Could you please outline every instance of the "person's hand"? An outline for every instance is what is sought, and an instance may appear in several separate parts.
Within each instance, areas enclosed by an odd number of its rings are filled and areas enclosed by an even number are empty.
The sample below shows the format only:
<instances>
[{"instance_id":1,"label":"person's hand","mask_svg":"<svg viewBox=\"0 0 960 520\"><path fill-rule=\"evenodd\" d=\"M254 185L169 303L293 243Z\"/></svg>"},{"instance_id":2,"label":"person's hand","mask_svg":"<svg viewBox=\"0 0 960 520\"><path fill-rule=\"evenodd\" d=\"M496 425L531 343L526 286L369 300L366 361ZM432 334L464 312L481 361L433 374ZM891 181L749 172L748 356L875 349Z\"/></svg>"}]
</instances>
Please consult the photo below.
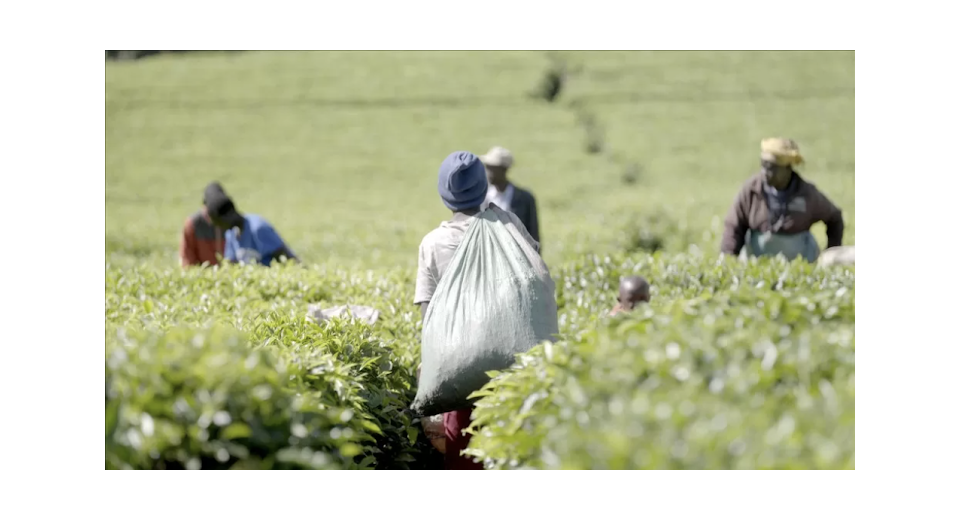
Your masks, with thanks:
<instances>
[{"instance_id":1,"label":"person's hand","mask_svg":"<svg viewBox=\"0 0 960 520\"><path fill-rule=\"evenodd\" d=\"M440 453L445 454L446 450L446 440L442 414L434 416L425 417L420 420L425 434L435 449L437 449Z\"/></svg>"},{"instance_id":2,"label":"person's hand","mask_svg":"<svg viewBox=\"0 0 960 520\"><path fill-rule=\"evenodd\" d=\"M617 303L611 311L610 310L609 316L615 316L620 313L624 311L620 303Z\"/></svg>"}]
</instances>

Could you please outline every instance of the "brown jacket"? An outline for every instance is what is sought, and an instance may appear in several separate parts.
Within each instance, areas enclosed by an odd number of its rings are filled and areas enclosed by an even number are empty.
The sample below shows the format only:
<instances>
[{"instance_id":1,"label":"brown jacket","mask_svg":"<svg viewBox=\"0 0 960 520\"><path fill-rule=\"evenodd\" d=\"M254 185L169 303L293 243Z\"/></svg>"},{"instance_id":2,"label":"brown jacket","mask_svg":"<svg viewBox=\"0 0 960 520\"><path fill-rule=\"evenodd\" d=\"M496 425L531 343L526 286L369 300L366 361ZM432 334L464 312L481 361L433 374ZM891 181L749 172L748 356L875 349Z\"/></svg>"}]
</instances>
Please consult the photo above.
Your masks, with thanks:
<instances>
[{"instance_id":1,"label":"brown jacket","mask_svg":"<svg viewBox=\"0 0 960 520\"><path fill-rule=\"evenodd\" d=\"M724 232L721 244L721 253L738 255L745 242L746 230L762 232L771 231L784 234L794 234L809 231L813 224L823 221L827 228L828 247L840 246L844 229L844 223L841 212L833 203L812 184L802 179L799 174L795 173L798 185L787 206L788 210L787 215L778 229L774 229L769 217L769 210L764 188L763 173L756 173L744 183L724 221Z\"/></svg>"}]
</instances>

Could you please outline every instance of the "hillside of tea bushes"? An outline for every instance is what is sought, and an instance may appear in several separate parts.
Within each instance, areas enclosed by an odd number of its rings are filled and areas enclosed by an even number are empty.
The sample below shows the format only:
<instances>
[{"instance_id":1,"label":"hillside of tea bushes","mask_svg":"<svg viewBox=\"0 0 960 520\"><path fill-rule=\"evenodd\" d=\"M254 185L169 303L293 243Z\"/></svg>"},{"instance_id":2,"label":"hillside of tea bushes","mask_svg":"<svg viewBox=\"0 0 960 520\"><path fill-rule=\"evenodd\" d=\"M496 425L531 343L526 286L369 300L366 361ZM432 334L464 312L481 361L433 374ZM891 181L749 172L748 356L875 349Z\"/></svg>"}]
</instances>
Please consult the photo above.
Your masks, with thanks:
<instances>
[{"instance_id":1,"label":"hillside of tea bushes","mask_svg":"<svg viewBox=\"0 0 960 520\"><path fill-rule=\"evenodd\" d=\"M477 419L483 430L470 448L490 468L644 468L853 467L854 270L717 259L722 219L743 181L756 170L759 140L770 135L789 135L799 142L806 161L802 173L844 210L846 245L855 243L854 52L260 52L163 54L135 61L105 64L105 356L106 468L436 468L441 460L404 408L414 396L420 317L412 303L418 243L449 214L436 194L437 167L449 152L505 146L516 156L510 179L536 195L545 257L557 284L562 339L530 352L483 389ZM177 243L185 218L199 209L204 185L219 180L241 210L266 217L305 265L184 271L177 264ZM645 311L610 320L619 275L637 271L652 282L653 302ZM304 317L310 303L370 305L381 311L378 323L312 323ZM576 70L553 103L530 96L559 60ZM811 231L825 245L822 224Z\"/></svg>"},{"instance_id":2,"label":"hillside of tea bushes","mask_svg":"<svg viewBox=\"0 0 960 520\"><path fill-rule=\"evenodd\" d=\"M766 136L788 134L800 143L806 162L801 172L845 211L845 243L855 244L855 52L786 51L568 52L353 52L266 52L170 54L105 66L106 260L117 268L176 262L177 238L186 217L198 209L205 184L220 180L240 211L256 213L268 219L304 262L377 270L394 266L416 269L416 249L422 237L449 214L437 196L436 176L440 161L455 149L482 154L495 144L510 149L516 159L509 178L536 195L546 263L555 267L587 255L651 251L716 253L723 218L744 180L758 169L759 141ZM554 103L529 98L558 58L579 69ZM812 231L825 246L823 225Z\"/></svg>"},{"instance_id":3,"label":"hillside of tea bushes","mask_svg":"<svg viewBox=\"0 0 960 520\"><path fill-rule=\"evenodd\" d=\"M319 271L287 265L268 269L249 267L195 270L137 268L120 274L107 268L106 428L107 468L212 468L235 467L272 468L415 468L437 463L437 458L409 416L400 413L415 393L413 374L418 352L413 346L419 312L404 303L409 279L403 276L375 278L371 275ZM333 296L378 307L384 315L372 330L364 324L337 321L318 325L306 319L307 303L325 301Z\"/></svg>"},{"instance_id":4,"label":"hillside of tea bushes","mask_svg":"<svg viewBox=\"0 0 960 520\"><path fill-rule=\"evenodd\" d=\"M614 273L637 269L661 282L655 304L626 318L613 317L593 328L582 328L558 343L542 345L521 357L515 367L498 375L476 395L482 397L472 425L480 432L471 445L471 453L491 468L592 469L760 469L783 468L829 469L854 468L854 330L855 316L853 270L818 271L808 266L771 263L739 266L649 262L621 270L604 261L564 272L564 315L597 313L603 310L581 302L596 301L599 286Z\"/></svg>"}]
</instances>

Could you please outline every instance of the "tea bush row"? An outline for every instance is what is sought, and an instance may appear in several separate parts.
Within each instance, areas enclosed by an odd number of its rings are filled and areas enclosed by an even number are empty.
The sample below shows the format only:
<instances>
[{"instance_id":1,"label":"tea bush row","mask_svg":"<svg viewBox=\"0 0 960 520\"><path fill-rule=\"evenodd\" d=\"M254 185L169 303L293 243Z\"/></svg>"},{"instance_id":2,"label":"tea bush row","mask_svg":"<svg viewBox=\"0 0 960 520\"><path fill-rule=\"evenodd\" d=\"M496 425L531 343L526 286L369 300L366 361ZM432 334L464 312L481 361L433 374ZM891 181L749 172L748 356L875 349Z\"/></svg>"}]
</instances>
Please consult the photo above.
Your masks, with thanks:
<instances>
[{"instance_id":1,"label":"tea bush row","mask_svg":"<svg viewBox=\"0 0 960 520\"><path fill-rule=\"evenodd\" d=\"M470 448L491 467L835 467L852 466L854 275L852 269L822 270L802 263L721 261L686 255L655 254L613 258L590 255L554 269L562 338L522 356L517 366L500 374L485 389L475 418L482 431ZM413 274L397 268L375 271L289 266L194 270L106 267L106 467L129 468L436 468L439 456L422 437L418 422L401 412L413 398L419 351L419 312L412 304ZM607 319L620 275L639 273L651 280L654 301L645 309L627 318ZM372 305L382 312L374 326L336 320L318 325L304 318L309 303Z\"/></svg>"},{"instance_id":2,"label":"tea bush row","mask_svg":"<svg viewBox=\"0 0 960 520\"><path fill-rule=\"evenodd\" d=\"M481 397L475 412L470 453L491 468L591 469L854 468L854 274L852 269L821 269L800 263L762 262L670 260L655 256L624 263L596 256L558 270L560 316L600 316L606 308L595 304L614 289L619 275L637 271L649 275L655 287L653 304L630 315L611 318L599 317L557 343L544 344L519 357L517 365L500 373L475 396Z\"/></svg>"}]
</instances>

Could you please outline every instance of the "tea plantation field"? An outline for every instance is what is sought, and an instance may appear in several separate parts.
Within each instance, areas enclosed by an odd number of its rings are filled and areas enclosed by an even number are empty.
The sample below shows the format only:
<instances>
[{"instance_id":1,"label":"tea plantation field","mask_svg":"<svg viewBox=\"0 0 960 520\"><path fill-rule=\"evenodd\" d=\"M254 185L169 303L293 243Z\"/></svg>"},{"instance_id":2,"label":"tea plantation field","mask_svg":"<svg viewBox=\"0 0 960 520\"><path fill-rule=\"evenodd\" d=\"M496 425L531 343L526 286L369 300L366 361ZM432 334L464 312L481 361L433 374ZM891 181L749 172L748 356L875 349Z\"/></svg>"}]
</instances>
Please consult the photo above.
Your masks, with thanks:
<instances>
[{"instance_id":1,"label":"tea plantation field","mask_svg":"<svg viewBox=\"0 0 960 520\"><path fill-rule=\"evenodd\" d=\"M546 54L537 52L243 52L166 56L106 65L105 438L107 468L435 468L440 461L415 421L402 411L414 396L420 314L412 304L417 245L448 214L436 196L436 170L446 153L462 148L481 154L494 144L510 148L518 160L511 178L537 195L546 260L557 283L562 339L536 348L482 389L470 452L492 468L854 468L854 269L717 258L721 220L742 181L755 170L759 139L785 133L799 141L808 163L802 171L844 210L847 244L854 243L854 53L616 52ZM176 261L178 234L185 218L199 207L204 185L219 179L241 209L267 217L305 264L182 271ZM608 318L618 278L629 271L651 280L653 303L627 317ZM305 318L310 303L374 305L382 314L374 326L341 321L318 325ZM575 71L554 104L528 96L557 59ZM814 233L825 244L822 225Z\"/></svg>"}]
</instances>

